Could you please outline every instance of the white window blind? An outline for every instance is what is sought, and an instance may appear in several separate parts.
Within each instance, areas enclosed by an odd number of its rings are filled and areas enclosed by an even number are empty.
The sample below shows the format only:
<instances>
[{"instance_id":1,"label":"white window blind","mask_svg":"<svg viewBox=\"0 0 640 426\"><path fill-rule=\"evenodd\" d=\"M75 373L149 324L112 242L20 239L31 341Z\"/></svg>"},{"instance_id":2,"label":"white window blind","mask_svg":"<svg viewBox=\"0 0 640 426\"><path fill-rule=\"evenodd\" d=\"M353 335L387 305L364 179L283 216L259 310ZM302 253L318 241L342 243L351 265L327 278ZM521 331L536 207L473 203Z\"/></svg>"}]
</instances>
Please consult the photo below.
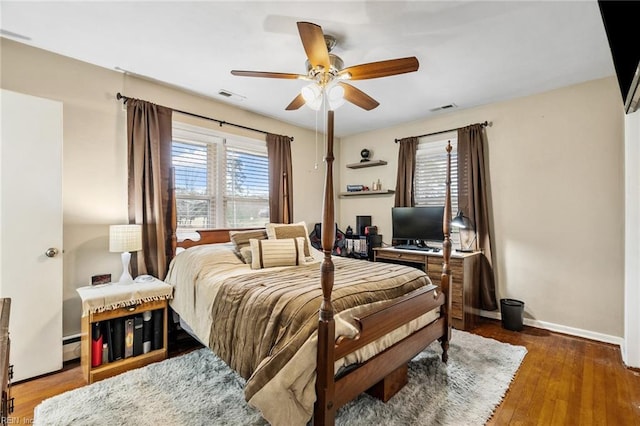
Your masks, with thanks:
<instances>
[{"instance_id":1,"label":"white window blind","mask_svg":"<svg viewBox=\"0 0 640 426\"><path fill-rule=\"evenodd\" d=\"M451 184L452 214L456 214L458 204L457 200L458 196L457 167L457 139L451 139L449 138L445 140L431 141L420 141L416 153L416 173L414 183L414 194L416 206L443 206L445 201L447 156L446 147L450 140L452 147L451 158Z\"/></svg>"},{"instance_id":2,"label":"white window blind","mask_svg":"<svg viewBox=\"0 0 640 426\"><path fill-rule=\"evenodd\" d=\"M423 138L419 142L416 154L416 173L414 183L415 206L444 206L445 200L447 156L446 147L450 140L452 146L451 157L451 212L454 217L458 210L458 189L457 166L457 137L454 136L438 140ZM459 236L457 228L452 228L451 240L455 244L459 244Z\"/></svg>"},{"instance_id":3,"label":"white window blind","mask_svg":"<svg viewBox=\"0 0 640 426\"><path fill-rule=\"evenodd\" d=\"M190 238L197 237L193 230L200 229L260 226L269 221L268 208L269 197L268 184L268 161L265 141L260 141L228 139L208 129L174 122L173 132L172 159L175 174L178 238Z\"/></svg>"},{"instance_id":4,"label":"white window blind","mask_svg":"<svg viewBox=\"0 0 640 426\"><path fill-rule=\"evenodd\" d=\"M233 140L227 140L225 147L226 160L225 193L225 227L241 227L262 226L269 220L269 207L268 162L266 144L248 144Z\"/></svg>"}]
</instances>

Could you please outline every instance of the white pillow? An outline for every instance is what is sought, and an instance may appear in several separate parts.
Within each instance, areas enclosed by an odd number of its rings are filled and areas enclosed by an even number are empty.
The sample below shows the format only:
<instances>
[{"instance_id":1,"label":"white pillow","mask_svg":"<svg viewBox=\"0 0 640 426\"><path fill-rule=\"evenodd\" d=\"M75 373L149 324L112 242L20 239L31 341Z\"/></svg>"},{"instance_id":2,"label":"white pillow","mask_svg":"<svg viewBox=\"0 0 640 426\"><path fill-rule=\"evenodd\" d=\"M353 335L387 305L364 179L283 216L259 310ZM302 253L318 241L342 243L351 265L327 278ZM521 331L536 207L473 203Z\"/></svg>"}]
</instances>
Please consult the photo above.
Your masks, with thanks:
<instances>
[{"instance_id":1,"label":"white pillow","mask_svg":"<svg viewBox=\"0 0 640 426\"><path fill-rule=\"evenodd\" d=\"M301 237L296 238L263 240L253 239L250 240L251 250L251 269L258 269L281 266L295 266L305 264L304 246L305 240Z\"/></svg>"},{"instance_id":2,"label":"white pillow","mask_svg":"<svg viewBox=\"0 0 640 426\"><path fill-rule=\"evenodd\" d=\"M306 223L304 221L292 224L288 224L270 223L266 225L267 236L269 240L278 239L296 238L300 237L304 238L304 256L307 257L311 256L311 243L309 237L309 233L307 229Z\"/></svg>"}]
</instances>

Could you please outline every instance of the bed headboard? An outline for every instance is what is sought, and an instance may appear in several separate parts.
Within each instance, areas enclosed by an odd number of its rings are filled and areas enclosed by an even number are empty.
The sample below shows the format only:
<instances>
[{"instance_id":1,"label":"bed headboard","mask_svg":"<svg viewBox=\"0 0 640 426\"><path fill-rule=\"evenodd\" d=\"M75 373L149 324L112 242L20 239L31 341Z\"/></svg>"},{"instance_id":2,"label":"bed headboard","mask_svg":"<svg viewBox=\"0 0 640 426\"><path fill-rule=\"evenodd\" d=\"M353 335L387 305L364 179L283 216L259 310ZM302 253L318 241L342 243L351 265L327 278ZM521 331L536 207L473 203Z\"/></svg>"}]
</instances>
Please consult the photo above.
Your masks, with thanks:
<instances>
[{"instance_id":1,"label":"bed headboard","mask_svg":"<svg viewBox=\"0 0 640 426\"><path fill-rule=\"evenodd\" d=\"M228 229L218 229L196 230L196 231L200 237L198 240L186 239L182 241L177 241L177 237L175 240L175 244L172 248L172 257L175 257L177 248L182 248L186 249L193 246L205 244L222 243L230 241L229 232L232 231L244 231L258 229L262 228L230 228Z\"/></svg>"}]
</instances>

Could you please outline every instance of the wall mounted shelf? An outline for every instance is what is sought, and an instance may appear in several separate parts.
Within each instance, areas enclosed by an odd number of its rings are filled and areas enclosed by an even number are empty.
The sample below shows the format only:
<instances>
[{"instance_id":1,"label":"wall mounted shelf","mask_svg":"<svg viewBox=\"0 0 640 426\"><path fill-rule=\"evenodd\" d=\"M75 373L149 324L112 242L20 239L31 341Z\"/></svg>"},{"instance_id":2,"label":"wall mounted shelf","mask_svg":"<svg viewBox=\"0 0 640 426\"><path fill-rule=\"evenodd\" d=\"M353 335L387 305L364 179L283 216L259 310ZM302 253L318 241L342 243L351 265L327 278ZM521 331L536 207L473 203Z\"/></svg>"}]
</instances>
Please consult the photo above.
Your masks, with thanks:
<instances>
[{"instance_id":1,"label":"wall mounted shelf","mask_svg":"<svg viewBox=\"0 0 640 426\"><path fill-rule=\"evenodd\" d=\"M377 191L369 190L367 191L362 191L344 192L340 193L340 197L357 196L378 195L384 195L393 194L396 192L393 190L383 190Z\"/></svg>"},{"instance_id":2,"label":"wall mounted shelf","mask_svg":"<svg viewBox=\"0 0 640 426\"><path fill-rule=\"evenodd\" d=\"M356 169L361 168L379 166L386 165L388 161L380 160L373 160L369 161L349 164L346 165L347 169L348 168Z\"/></svg>"}]
</instances>

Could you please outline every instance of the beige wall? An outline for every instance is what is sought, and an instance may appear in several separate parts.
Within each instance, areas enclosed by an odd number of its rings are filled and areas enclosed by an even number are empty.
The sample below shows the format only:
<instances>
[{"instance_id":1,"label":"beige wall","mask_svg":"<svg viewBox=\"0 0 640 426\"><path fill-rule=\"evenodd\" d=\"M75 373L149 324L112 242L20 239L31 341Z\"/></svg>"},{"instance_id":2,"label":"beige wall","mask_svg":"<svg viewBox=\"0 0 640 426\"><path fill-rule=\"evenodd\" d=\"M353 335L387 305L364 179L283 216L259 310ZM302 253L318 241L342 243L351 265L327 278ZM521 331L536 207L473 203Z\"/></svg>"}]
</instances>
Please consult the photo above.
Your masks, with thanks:
<instances>
[{"instance_id":1,"label":"beige wall","mask_svg":"<svg viewBox=\"0 0 640 426\"><path fill-rule=\"evenodd\" d=\"M612 336L623 336L623 114L615 79L604 79L526 98L453 113L384 130L346 137L337 145L336 176L341 191L347 183L370 184L379 178L385 188L394 188L398 147L392 140L488 120L489 159L498 297L511 297L526 301L526 316L541 322ZM320 222L324 165L315 170L315 133L157 84L1 39L2 69L1 88L64 102L64 335L79 332L80 303L74 289L87 284L92 274L105 273L120 276L120 255L108 252L108 225L126 222L126 153L125 114L115 96L117 92L184 110L293 137L295 221ZM391 238L390 213L394 196L336 199L340 229L355 225L355 215L371 215L387 243ZM389 161L387 166L354 170L344 168L346 164L359 161L359 151L366 146L374 152L373 158ZM233 127L223 127L224 131L235 132Z\"/></svg>"},{"instance_id":2,"label":"beige wall","mask_svg":"<svg viewBox=\"0 0 640 426\"><path fill-rule=\"evenodd\" d=\"M126 115L121 102L114 98L117 92L171 107L275 133L293 136L292 153L294 168L294 220L315 223L321 220L321 195L323 188L324 168L314 169L315 133L220 103L147 81L50 53L1 38L1 88L63 102L64 126L63 175L64 301L64 336L80 332L81 304L75 289L88 284L92 275L109 272L116 280L121 274L120 254L108 252L108 225L127 222ZM219 127L211 122L200 120L198 124L213 125L215 129L256 138L264 138L260 133L242 131L230 126ZM175 114L174 119L196 123L183 115Z\"/></svg>"},{"instance_id":3,"label":"beige wall","mask_svg":"<svg viewBox=\"0 0 640 426\"><path fill-rule=\"evenodd\" d=\"M494 245L498 297L516 298L525 302L525 316L543 324L550 323L568 331L575 329L617 337L623 336L624 182L624 128L622 103L615 78L607 78L542 94L453 113L388 129L342 138L339 155L340 189L351 183L369 184L379 177L384 187L395 188L398 146L393 139L453 128L487 120L493 123L487 130L491 203L493 207ZM351 197L340 201L340 226L354 225L356 214L370 214L387 244L391 242L390 210L393 204L393 196ZM374 158L389 161L387 166L355 170L345 169L345 164L359 161L359 151L365 147L374 150Z\"/></svg>"}]
</instances>

